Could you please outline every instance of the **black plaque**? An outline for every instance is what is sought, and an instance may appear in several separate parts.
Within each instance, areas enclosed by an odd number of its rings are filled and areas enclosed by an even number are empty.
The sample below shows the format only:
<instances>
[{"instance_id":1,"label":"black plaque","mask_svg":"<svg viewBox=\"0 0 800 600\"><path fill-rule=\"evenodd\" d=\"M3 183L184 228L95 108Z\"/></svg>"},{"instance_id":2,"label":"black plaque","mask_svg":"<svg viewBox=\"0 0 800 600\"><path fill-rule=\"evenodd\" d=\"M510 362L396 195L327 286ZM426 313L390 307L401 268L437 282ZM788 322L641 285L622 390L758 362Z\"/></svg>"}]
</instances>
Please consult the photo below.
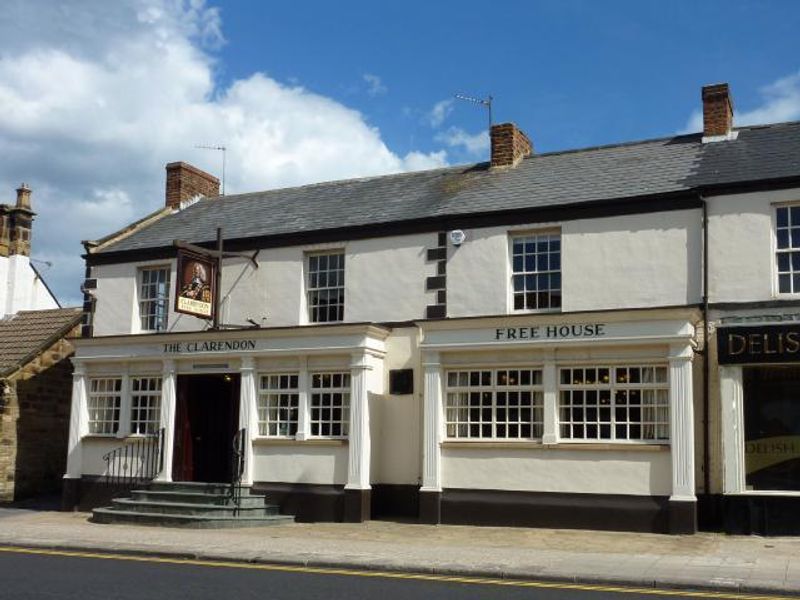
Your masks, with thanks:
<instances>
[{"instance_id":1,"label":"black plaque","mask_svg":"<svg viewBox=\"0 0 800 600\"><path fill-rule=\"evenodd\" d=\"M800 324L793 323L781 325L719 327L717 333L718 364L727 364L791 363L800 361Z\"/></svg>"}]
</instances>

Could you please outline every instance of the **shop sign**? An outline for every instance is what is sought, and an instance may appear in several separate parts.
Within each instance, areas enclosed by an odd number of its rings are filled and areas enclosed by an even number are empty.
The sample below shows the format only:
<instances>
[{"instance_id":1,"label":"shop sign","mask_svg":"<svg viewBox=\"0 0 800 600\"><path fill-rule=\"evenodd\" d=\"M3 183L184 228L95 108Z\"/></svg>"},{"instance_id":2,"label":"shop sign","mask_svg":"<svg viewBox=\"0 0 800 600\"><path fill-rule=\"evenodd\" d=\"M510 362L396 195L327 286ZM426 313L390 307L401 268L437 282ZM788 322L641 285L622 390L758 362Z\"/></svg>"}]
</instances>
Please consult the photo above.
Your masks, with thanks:
<instances>
[{"instance_id":1,"label":"shop sign","mask_svg":"<svg viewBox=\"0 0 800 600\"><path fill-rule=\"evenodd\" d=\"M800 325L786 325L755 326L739 327L722 327L717 330L718 364L746 364L769 363L800 362Z\"/></svg>"},{"instance_id":2,"label":"shop sign","mask_svg":"<svg viewBox=\"0 0 800 600\"><path fill-rule=\"evenodd\" d=\"M217 265L216 260L183 250L179 250L177 258L177 291L175 305L176 312L192 315L201 318L212 319L213 315L216 291L215 286Z\"/></svg>"},{"instance_id":3,"label":"shop sign","mask_svg":"<svg viewBox=\"0 0 800 600\"><path fill-rule=\"evenodd\" d=\"M494 341L543 340L552 340L603 337L606 333L606 325L602 323L590 323L588 324L569 324L523 327L506 327L496 328L493 332Z\"/></svg>"},{"instance_id":4,"label":"shop sign","mask_svg":"<svg viewBox=\"0 0 800 600\"><path fill-rule=\"evenodd\" d=\"M178 354L212 352L241 351L244 350L248 351L256 349L256 340L240 339L242 340L210 341L199 341L181 342L163 343L163 352L166 354Z\"/></svg>"}]
</instances>

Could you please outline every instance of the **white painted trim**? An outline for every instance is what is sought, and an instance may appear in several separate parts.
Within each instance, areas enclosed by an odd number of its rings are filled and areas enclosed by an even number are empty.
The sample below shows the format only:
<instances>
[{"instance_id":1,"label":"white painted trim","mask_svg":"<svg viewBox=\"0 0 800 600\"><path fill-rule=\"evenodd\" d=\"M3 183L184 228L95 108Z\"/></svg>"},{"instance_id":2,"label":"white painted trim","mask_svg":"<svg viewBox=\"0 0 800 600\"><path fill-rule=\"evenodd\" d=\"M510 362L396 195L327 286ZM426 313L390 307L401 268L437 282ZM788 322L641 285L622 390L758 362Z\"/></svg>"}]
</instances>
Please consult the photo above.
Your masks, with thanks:
<instances>
[{"instance_id":1,"label":"white painted trim","mask_svg":"<svg viewBox=\"0 0 800 600\"><path fill-rule=\"evenodd\" d=\"M348 478L344 489L371 490L370 479L370 468L371 446L369 419L368 373L372 368L365 352L356 352L352 356L351 371L350 420L348 454Z\"/></svg>"},{"instance_id":2,"label":"white painted trim","mask_svg":"<svg viewBox=\"0 0 800 600\"><path fill-rule=\"evenodd\" d=\"M443 415L442 368L440 356L437 352L425 352L423 357L424 379L423 443L423 474L421 492L442 492L441 453L441 444L443 437L444 420Z\"/></svg>"},{"instance_id":3,"label":"white painted trim","mask_svg":"<svg viewBox=\"0 0 800 600\"><path fill-rule=\"evenodd\" d=\"M737 494L745 492L744 437L743 426L743 401L742 368L738 366L719 366L720 383L721 419L722 428L723 490L724 494Z\"/></svg>"},{"instance_id":4,"label":"white painted trim","mask_svg":"<svg viewBox=\"0 0 800 600\"><path fill-rule=\"evenodd\" d=\"M693 351L690 344L672 346L669 358L670 434L672 470L672 488L671 501L695 501L694 420L694 413L692 365Z\"/></svg>"},{"instance_id":5,"label":"white painted trim","mask_svg":"<svg viewBox=\"0 0 800 600\"><path fill-rule=\"evenodd\" d=\"M252 357L245 357L241 359L239 371L240 375L239 424L239 428L245 430L245 437L243 444L245 453L244 462L244 470L241 481L241 485L253 485L253 470L254 454L252 440L257 434L258 423L257 414L257 399L258 395L255 368L255 362Z\"/></svg>"},{"instance_id":6,"label":"white painted trim","mask_svg":"<svg viewBox=\"0 0 800 600\"><path fill-rule=\"evenodd\" d=\"M172 468L174 448L176 401L176 368L174 360L163 360L162 381L161 410L160 426L165 429L162 452L163 468L155 479L161 482L172 482Z\"/></svg>"},{"instance_id":7,"label":"white painted trim","mask_svg":"<svg viewBox=\"0 0 800 600\"><path fill-rule=\"evenodd\" d=\"M310 380L307 356L300 357L300 363L298 375L298 427L296 437L297 441L304 441L310 438L310 419L309 415L310 409Z\"/></svg>"},{"instance_id":8,"label":"white painted trim","mask_svg":"<svg viewBox=\"0 0 800 600\"><path fill-rule=\"evenodd\" d=\"M82 475L82 440L88 433L87 378L85 366L82 362L73 359L73 375L72 392L67 459L65 478L74 479L80 479Z\"/></svg>"},{"instance_id":9,"label":"white painted trim","mask_svg":"<svg viewBox=\"0 0 800 600\"><path fill-rule=\"evenodd\" d=\"M558 402L559 398L558 385L558 370L555 360L554 353L550 352L546 355L543 370L542 378L543 390L543 432L541 442L546 445L556 444L559 442L558 411Z\"/></svg>"}]
</instances>

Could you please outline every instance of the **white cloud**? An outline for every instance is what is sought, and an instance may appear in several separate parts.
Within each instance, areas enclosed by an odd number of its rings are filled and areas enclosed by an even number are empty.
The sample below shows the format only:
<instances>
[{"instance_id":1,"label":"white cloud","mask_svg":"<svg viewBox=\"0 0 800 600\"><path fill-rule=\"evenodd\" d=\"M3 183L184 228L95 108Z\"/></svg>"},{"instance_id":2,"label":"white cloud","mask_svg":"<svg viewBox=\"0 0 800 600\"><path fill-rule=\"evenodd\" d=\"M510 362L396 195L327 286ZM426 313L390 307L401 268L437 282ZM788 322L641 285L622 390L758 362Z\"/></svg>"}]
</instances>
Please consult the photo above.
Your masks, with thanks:
<instances>
[{"instance_id":1,"label":"white cloud","mask_svg":"<svg viewBox=\"0 0 800 600\"><path fill-rule=\"evenodd\" d=\"M761 99L759 105L749 110L741 111L736 110L736 97L735 90L731 91L735 104L734 125L747 125L775 123L800 119L800 70L798 72L779 79L772 83L763 87L759 91ZM693 112L688 121L683 133L689 133L703 131L702 111L698 109Z\"/></svg>"},{"instance_id":2,"label":"white cloud","mask_svg":"<svg viewBox=\"0 0 800 600\"><path fill-rule=\"evenodd\" d=\"M4 40L0 67L0 201L14 202L14 189L22 180L32 185L34 208L38 214L33 231L33 255L56 263L47 273L48 282L66 303L80 302L78 289L83 277L80 240L100 237L163 205L163 167L168 161L185 160L219 175L220 165L218 154L193 148L198 144L225 144L228 148L227 193L441 166L447 162L445 152L394 154L382 141L380 132L357 111L298 85L279 82L263 73L255 73L220 90L214 85L215 59L208 51L224 42L219 10L205 6L203 0L99 0L60 4L45 0L15 0L0 10L0 38Z\"/></svg>"},{"instance_id":3,"label":"white cloud","mask_svg":"<svg viewBox=\"0 0 800 600\"><path fill-rule=\"evenodd\" d=\"M436 135L435 139L451 147L460 147L470 154L477 155L488 151L490 144L489 135L485 130L474 134L470 134L458 127L450 127L447 130Z\"/></svg>"},{"instance_id":4,"label":"white cloud","mask_svg":"<svg viewBox=\"0 0 800 600\"><path fill-rule=\"evenodd\" d=\"M387 93L388 89L383 83L380 77L373 74L365 73L363 76L364 81L368 84L367 92L369 96L373 97Z\"/></svg>"},{"instance_id":5,"label":"white cloud","mask_svg":"<svg viewBox=\"0 0 800 600\"><path fill-rule=\"evenodd\" d=\"M440 127L453 110L454 103L453 99L446 99L436 103L427 115L427 119L431 126L432 127L436 128Z\"/></svg>"}]
</instances>

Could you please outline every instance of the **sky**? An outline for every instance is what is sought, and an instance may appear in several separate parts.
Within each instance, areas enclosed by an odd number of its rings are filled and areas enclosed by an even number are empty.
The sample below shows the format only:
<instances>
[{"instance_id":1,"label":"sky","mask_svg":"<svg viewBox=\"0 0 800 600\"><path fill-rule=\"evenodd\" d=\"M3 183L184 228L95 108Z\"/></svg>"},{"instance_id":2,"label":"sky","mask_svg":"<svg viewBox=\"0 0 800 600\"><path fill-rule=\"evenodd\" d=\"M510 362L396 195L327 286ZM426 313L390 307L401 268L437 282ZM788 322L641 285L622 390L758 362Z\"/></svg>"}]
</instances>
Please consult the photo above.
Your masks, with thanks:
<instances>
[{"instance_id":1,"label":"sky","mask_svg":"<svg viewBox=\"0 0 800 600\"><path fill-rule=\"evenodd\" d=\"M484 161L488 158L487 111L483 106L454 98L456 93L482 99L492 96L493 122L513 121L529 135L538 153L668 136L700 130L700 90L705 83L730 82L738 125L800 120L800 3L794 0L748 1L567 0L422 2L267 2L252 0L5 0L0 15L0 202L13 203L21 181L33 188L34 222L32 260L64 305L80 305L83 268L81 240L100 238L164 205L164 164L181 159L220 176L221 156L197 145L227 146L226 193L234 193Z\"/></svg>"}]
</instances>

